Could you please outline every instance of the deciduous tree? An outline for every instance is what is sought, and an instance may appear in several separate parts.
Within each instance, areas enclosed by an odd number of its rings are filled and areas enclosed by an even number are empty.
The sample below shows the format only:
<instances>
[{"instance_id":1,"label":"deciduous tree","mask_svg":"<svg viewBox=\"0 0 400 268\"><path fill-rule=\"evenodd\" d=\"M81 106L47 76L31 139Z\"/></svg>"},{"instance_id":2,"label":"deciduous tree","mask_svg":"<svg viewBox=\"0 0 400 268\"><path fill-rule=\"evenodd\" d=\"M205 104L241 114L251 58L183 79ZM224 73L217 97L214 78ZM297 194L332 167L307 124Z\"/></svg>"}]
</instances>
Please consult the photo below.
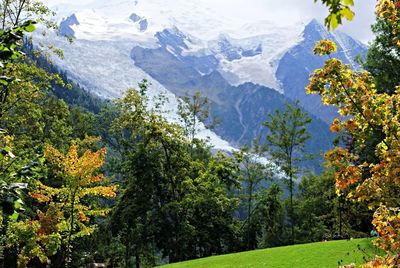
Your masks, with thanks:
<instances>
[{"instance_id":1,"label":"deciduous tree","mask_svg":"<svg viewBox=\"0 0 400 268\"><path fill-rule=\"evenodd\" d=\"M20 248L19 259L19 266L24 267L34 258L39 258L42 263L50 263L50 256L60 253L62 257L61 263L64 263L66 267L70 267L74 240L90 235L95 230L96 226L92 221L94 217L104 216L110 211L106 208L101 208L92 197L103 198L115 198L116 185L104 184L104 175L98 172L104 162L105 156L105 149L101 149L95 152L88 150L81 152L77 144L72 142L67 154L63 154L48 144L45 149L45 157L49 164L49 168L54 169L53 185L57 182L59 186L51 186L37 180L35 191L30 192L30 196L37 202L42 204L42 208L37 209L37 219L30 219L23 222L16 222L9 228L8 239L11 245L19 244Z\"/></svg>"},{"instance_id":2,"label":"deciduous tree","mask_svg":"<svg viewBox=\"0 0 400 268\"><path fill-rule=\"evenodd\" d=\"M398 170L400 146L399 137L400 124L399 117L400 90L397 86L393 94L389 94L384 91L378 92L372 76L367 71L354 71L337 59L330 57L323 68L315 70L310 78L310 82L306 89L309 93L320 94L325 104L337 106L342 117L334 120L330 129L335 132L344 131L352 138L353 144L352 148L344 147L338 147L326 153L329 166L335 169L336 188L339 194L344 192L348 193L347 198L368 203L369 208L375 211L373 219L373 223L380 236L374 243L388 253L387 258L378 258L365 266L383 265L398 266L400 238L398 231L400 227L399 199L397 198L399 191L399 177ZM374 132L379 132L383 135L375 147L375 158L371 161L359 154L368 144L369 139ZM329 55L336 51L336 46L332 41L322 40L315 46L314 53L322 55Z\"/></svg>"},{"instance_id":3,"label":"deciduous tree","mask_svg":"<svg viewBox=\"0 0 400 268\"><path fill-rule=\"evenodd\" d=\"M291 229L291 243L295 242L293 208L293 196L294 184L298 170L297 163L305 158L304 151L304 147L305 143L310 137L307 132L306 126L312 121L301 109L298 105L294 105L287 103L284 112L277 110L274 114L269 116L269 120L264 123L264 126L268 127L270 134L266 137L267 141L268 151L271 155L273 160L284 173L288 187L290 195L289 213Z\"/></svg>"}]
</instances>

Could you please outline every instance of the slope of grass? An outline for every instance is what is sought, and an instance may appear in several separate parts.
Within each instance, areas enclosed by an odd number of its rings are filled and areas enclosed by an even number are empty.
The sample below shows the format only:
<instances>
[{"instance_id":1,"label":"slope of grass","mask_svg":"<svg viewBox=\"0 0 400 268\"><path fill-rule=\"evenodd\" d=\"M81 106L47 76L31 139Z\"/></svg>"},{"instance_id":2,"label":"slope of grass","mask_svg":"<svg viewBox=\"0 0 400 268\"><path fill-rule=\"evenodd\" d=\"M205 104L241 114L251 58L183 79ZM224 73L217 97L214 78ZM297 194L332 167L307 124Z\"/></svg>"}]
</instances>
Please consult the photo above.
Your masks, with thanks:
<instances>
[{"instance_id":1,"label":"slope of grass","mask_svg":"<svg viewBox=\"0 0 400 268\"><path fill-rule=\"evenodd\" d=\"M253 268L264 267L277 268L281 267L300 268L306 268L314 267L318 268L329 267L338 267L339 263L341 265L353 263L359 265L365 262L363 258L371 259L379 252L371 245L371 239L355 239L353 240L346 240L314 243L273 248L245 252L211 257L184 262L163 266L163 268L227 268L235 267L236 268ZM358 249L358 244L361 249Z\"/></svg>"}]
</instances>

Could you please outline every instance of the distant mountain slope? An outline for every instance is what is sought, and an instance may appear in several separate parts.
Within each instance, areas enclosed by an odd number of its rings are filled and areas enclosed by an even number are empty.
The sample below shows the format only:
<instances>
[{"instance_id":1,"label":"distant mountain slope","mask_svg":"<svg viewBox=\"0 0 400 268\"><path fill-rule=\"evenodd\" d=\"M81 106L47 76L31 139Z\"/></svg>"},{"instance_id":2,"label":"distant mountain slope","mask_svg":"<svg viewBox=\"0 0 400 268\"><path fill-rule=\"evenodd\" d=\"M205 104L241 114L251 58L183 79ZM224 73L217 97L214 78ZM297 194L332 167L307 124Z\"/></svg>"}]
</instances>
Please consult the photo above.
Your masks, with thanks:
<instances>
[{"instance_id":1,"label":"distant mountain slope","mask_svg":"<svg viewBox=\"0 0 400 268\"><path fill-rule=\"evenodd\" d=\"M334 34L329 32L317 21L313 19L305 28L303 32L303 40L284 54L279 63L276 74L277 78L281 81L285 96L292 100L299 100L301 105L309 112L329 124L332 122L333 118L337 117L338 115L335 109L331 107L327 107L323 105L318 95L306 95L304 88L308 83L309 76L312 71L323 66L328 57L322 57L313 55L312 51L315 44L318 40L325 39L331 39L338 45L338 53L334 54L333 57L339 57L344 63L349 64L354 68L359 68L358 64L354 60L357 55L365 56L367 51L366 46L348 36L348 35L338 32Z\"/></svg>"},{"instance_id":2,"label":"distant mountain slope","mask_svg":"<svg viewBox=\"0 0 400 268\"><path fill-rule=\"evenodd\" d=\"M251 144L254 138L260 138L263 143L269 132L262 124L268 119L268 114L273 113L278 109L282 110L286 102L291 101L274 89L249 82L236 86L230 84L220 73L216 67L218 63L217 57L212 55L195 57L186 55L181 52L186 48L186 44L183 40L184 36L178 29L171 29L158 34L160 47L156 48L145 48L137 46L132 49L131 56L135 64L176 95L181 96L187 92L190 94L196 91L200 91L212 101L212 114L218 117L223 122L214 131L235 146L241 146L245 144ZM313 121L309 128L312 138L307 146L308 150L317 155L330 148L333 135L329 132L328 125L313 115ZM212 71L207 74L200 72L196 66L201 66L205 69Z\"/></svg>"},{"instance_id":3,"label":"distant mountain slope","mask_svg":"<svg viewBox=\"0 0 400 268\"><path fill-rule=\"evenodd\" d=\"M307 96L304 89L311 71L323 65L324 59L312 55L312 49L316 41L323 38L331 38L339 44L338 56L355 67L354 56L365 53L365 46L348 36L340 33L333 34L326 32L322 25L314 20L309 23L283 27L268 21L249 22L219 17L216 10L210 10L201 3L181 0L117 0L111 4L105 0L100 0L87 4L64 4L57 7L59 12L60 34L75 39L72 44L51 32L45 38L39 34L34 37L38 41L51 43L64 50L65 60L54 59L55 64L65 71L71 79L89 91L105 98L119 98L127 87L134 87L143 79L147 79L151 84L148 94L151 98L163 93L169 100L164 109L165 114L170 120L177 121L177 98L187 92L192 95L195 91L200 91L212 101L212 114L220 117L222 124L215 129L215 133L202 129L202 137L210 136L213 143L219 148L230 148L227 141L236 146L250 143L254 138L261 137L263 141L268 134L262 123L268 118L268 114L283 108L285 102L299 100L302 107L312 115L313 122L309 129L313 137L309 147L316 155L329 148L333 138L328 129L328 124L335 114L334 110L322 106L318 96ZM173 1L179 1L179 10L169 8L167 4Z\"/></svg>"}]
</instances>

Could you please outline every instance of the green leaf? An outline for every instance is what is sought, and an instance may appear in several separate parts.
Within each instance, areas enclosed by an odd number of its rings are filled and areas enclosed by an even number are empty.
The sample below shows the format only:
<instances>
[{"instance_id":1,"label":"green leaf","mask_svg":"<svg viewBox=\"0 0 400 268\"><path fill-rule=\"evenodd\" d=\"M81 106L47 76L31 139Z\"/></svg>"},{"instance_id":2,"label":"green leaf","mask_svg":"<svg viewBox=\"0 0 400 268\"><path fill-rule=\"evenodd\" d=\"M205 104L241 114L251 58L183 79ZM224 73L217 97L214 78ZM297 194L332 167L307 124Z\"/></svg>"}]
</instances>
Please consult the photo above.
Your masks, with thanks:
<instances>
[{"instance_id":1,"label":"green leaf","mask_svg":"<svg viewBox=\"0 0 400 268\"><path fill-rule=\"evenodd\" d=\"M15 156L12 152L12 151L10 147L4 147L2 150L2 154L7 155L11 158L14 158Z\"/></svg>"},{"instance_id":2,"label":"green leaf","mask_svg":"<svg viewBox=\"0 0 400 268\"><path fill-rule=\"evenodd\" d=\"M12 221L16 221L18 218L19 214L16 212L15 212L9 217Z\"/></svg>"},{"instance_id":3,"label":"green leaf","mask_svg":"<svg viewBox=\"0 0 400 268\"><path fill-rule=\"evenodd\" d=\"M4 76L0 76L0 83L6 85L7 85L15 80L15 77Z\"/></svg>"},{"instance_id":4,"label":"green leaf","mask_svg":"<svg viewBox=\"0 0 400 268\"><path fill-rule=\"evenodd\" d=\"M24 30L27 32L32 32L37 28L33 25L35 24L30 24L26 26L25 25Z\"/></svg>"},{"instance_id":5,"label":"green leaf","mask_svg":"<svg viewBox=\"0 0 400 268\"><path fill-rule=\"evenodd\" d=\"M19 199L15 201L14 204L14 208L17 209L24 207L23 206L23 201L20 199Z\"/></svg>"},{"instance_id":6,"label":"green leaf","mask_svg":"<svg viewBox=\"0 0 400 268\"><path fill-rule=\"evenodd\" d=\"M9 84L7 81L2 78L0 78L0 84L6 86Z\"/></svg>"}]
</instances>

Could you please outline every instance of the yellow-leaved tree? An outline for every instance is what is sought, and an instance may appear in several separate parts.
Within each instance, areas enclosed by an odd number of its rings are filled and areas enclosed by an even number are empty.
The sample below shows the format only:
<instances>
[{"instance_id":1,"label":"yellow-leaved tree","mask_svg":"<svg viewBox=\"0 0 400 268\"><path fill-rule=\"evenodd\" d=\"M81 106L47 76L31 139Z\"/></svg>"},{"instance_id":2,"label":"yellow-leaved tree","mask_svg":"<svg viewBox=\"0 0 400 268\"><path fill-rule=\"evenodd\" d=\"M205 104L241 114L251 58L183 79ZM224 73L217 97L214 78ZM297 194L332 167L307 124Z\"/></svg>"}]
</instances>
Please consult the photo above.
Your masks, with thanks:
<instances>
[{"instance_id":1,"label":"yellow-leaved tree","mask_svg":"<svg viewBox=\"0 0 400 268\"><path fill-rule=\"evenodd\" d=\"M375 211L373 218L373 224L380 236L374 243L388 253L385 257L377 257L363 267L396 267L399 263L400 241L400 199L398 198L400 191L400 86L394 94L378 93L372 76L366 71L352 71L349 65L343 64L339 59L329 58L323 68L315 70L306 89L308 93L321 95L324 104L337 106L339 113L342 117L334 120L331 126L333 132L345 131L352 140L351 146L337 147L326 153L327 165L335 169L335 176L338 195L346 194L347 198L368 203L369 207ZM322 40L315 46L314 53L322 55L329 55L336 51L336 46L332 41ZM366 147L371 145L371 140L378 135L378 141L374 145L375 157L367 157L361 154Z\"/></svg>"},{"instance_id":2,"label":"yellow-leaved tree","mask_svg":"<svg viewBox=\"0 0 400 268\"><path fill-rule=\"evenodd\" d=\"M50 145L46 145L44 152L49 168L53 168L54 180L46 180L52 182L47 184L37 181L36 190L31 192L30 196L39 203L45 209L37 211L37 220L32 220L14 223L10 239L12 244L19 244L21 248L19 255L19 267L26 267L32 259L37 258L43 263L50 263L50 257L57 253L61 256L59 261L68 268L71 262L74 239L91 235L97 227L92 218L106 215L110 210L101 207L96 198L115 198L117 186L107 184L104 180L104 175L98 172L105 160L106 148L93 152L89 150L80 153L78 143L72 143L67 153L62 153Z\"/></svg>"},{"instance_id":3,"label":"yellow-leaved tree","mask_svg":"<svg viewBox=\"0 0 400 268\"><path fill-rule=\"evenodd\" d=\"M372 222L378 233L378 237L373 243L386 252L386 256L376 257L371 261L363 265L363 267L399 267L400 263L400 122L400 85L388 92L376 87L375 78L367 71L355 71L338 59L330 57L336 50L336 45L330 40L320 40L314 49L314 54L330 56L323 68L315 70L306 89L309 94L320 94L324 104L337 106L341 118L336 118L331 125L331 132L345 132L350 139L350 146L340 146L326 153L327 165L335 169L335 174L337 193L355 201L366 202L374 213ZM377 0L376 11L378 19L384 21L392 30L388 39L395 46L400 46L400 1L394 0ZM353 1L340 0L342 1L321 0L329 7L331 16L343 17L341 10L353 5ZM329 17L325 20L327 25L335 28L337 24L330 24Z\"/></svg>"}]
</instances>

